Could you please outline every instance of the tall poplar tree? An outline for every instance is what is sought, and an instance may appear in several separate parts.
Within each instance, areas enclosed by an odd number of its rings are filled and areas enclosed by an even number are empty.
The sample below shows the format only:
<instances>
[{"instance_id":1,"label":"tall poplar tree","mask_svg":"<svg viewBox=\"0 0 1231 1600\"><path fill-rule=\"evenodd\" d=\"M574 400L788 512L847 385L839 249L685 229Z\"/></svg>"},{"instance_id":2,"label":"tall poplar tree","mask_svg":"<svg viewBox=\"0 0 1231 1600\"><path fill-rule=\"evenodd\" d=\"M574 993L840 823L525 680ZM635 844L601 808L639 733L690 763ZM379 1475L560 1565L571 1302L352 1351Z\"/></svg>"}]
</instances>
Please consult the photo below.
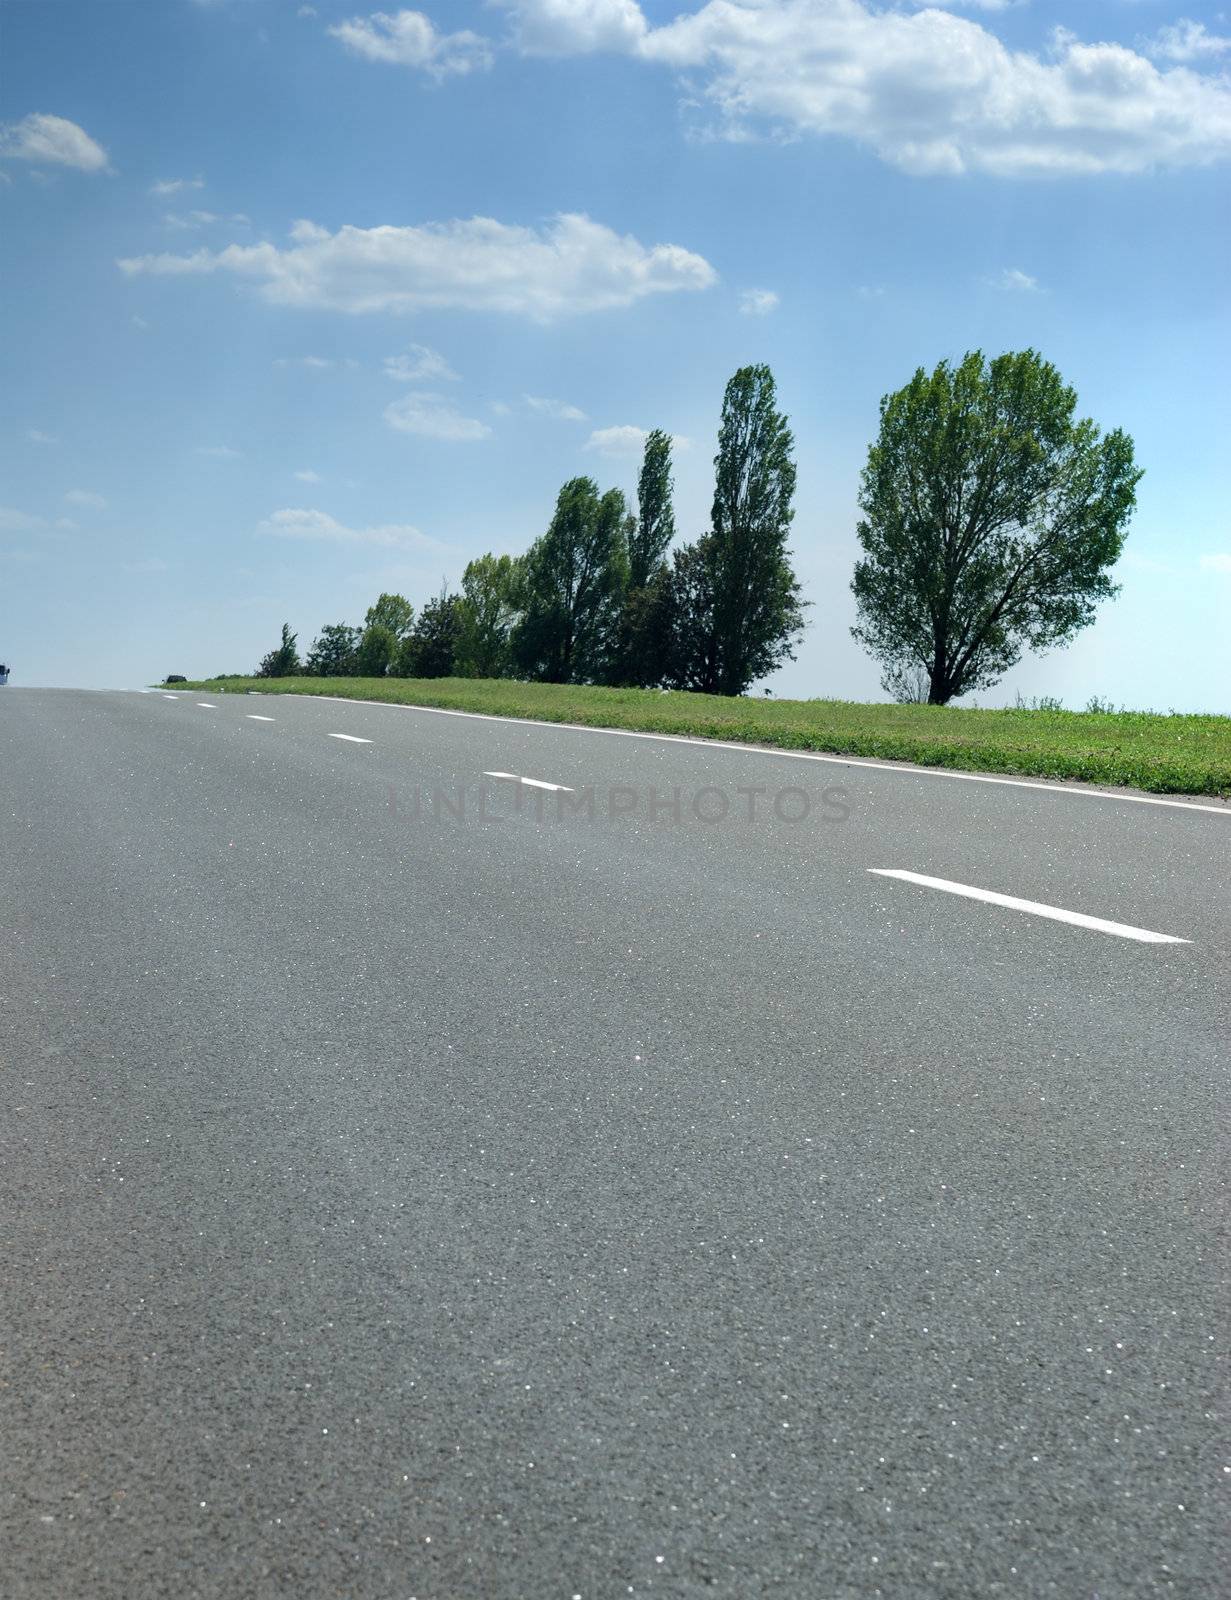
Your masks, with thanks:
<instances>
[{"instance_id":1,"label":"tall poplar tree","mask_svg":"<svg viewBox=\"0 0 1231 1600\"><path fill-rule=\"evenodd\" d=\"M687 673L696 686L724 695L738 695L793 655L804 624L801 590L790 563L787 540L792 520L796 473L792 455L793 439L785 416L777 410L774 379L767 365L753 365L739 369L727 384L722 408L710 533L677 560L674 581L677 590L675 660L694 664Z\"/></svg>"}]
</instances>

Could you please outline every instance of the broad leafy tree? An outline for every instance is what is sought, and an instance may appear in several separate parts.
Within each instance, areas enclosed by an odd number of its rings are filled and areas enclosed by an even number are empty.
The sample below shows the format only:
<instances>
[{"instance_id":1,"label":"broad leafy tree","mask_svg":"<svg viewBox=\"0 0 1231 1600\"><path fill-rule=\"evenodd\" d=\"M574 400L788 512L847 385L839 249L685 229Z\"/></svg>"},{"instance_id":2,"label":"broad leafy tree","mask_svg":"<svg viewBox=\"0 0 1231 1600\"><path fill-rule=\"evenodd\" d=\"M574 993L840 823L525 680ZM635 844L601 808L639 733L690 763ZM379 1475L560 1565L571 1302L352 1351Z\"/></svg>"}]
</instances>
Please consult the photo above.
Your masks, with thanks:
<instances>
[{"instance_id":1,"label":"broad leafy tree","mask_svg":"<svg viewBox=\"0 0 1231 1600\"><path fill-rule=\"evenodd\" d=\"M506 675L509 668L511 634L521 609L524 584L523 559L489 553L472 560L463 573L459 633L454 670L458 676L497 677Z\"/></svg>"},{"instance_id":2,"label":"broad leafy tree","mask_svg":"<svg viewBox=\"0 0 1231 1600\"><path fill-rule=\"evenodd\" d=\"M461 631L461 601L458 595L449 593L443 584L440 594L423 606L412 630L399 645L393 666L395 675L419 678L437 678L453 675L455 668L455 655Z\"/></svg>"},{"instance_id":3,"label":"broad leafy tree","mask_svg":"<svg viewBox=\"0 0 1231 1600\"><path fill-rule=\"evenodd\" d=\"M288 624L282 624L280 645L262 659L256 673L257 677L274 678L298 674L303 670L297 650L297 635L291 632Z\"/></svg>"},{"instance_id":4,"label":"broad leafy tree","mask_svg":"<svg viewBox=\"0 0 1231 1600\"><path fill-rule=\"evenodd\" d=\"M525 610L513 637L514 660L525 675L551 682L604 682L610 674L624 589L627 585L627 510L623 494L615 489L602 494L592 479L584 477L568 481L561 489L552 523L525 557Z\"/></svg>"},{"instance_id":5,"label":"broad leafy tree","mask_svg":"<svg viewBox=\"0 0 1231 1600\"><path fill-rule=\"evenodd\" d=\"M1122 550L1141 472L1135 467L1132 439L1119 429L1102 436L1092 420L1076 418L1076 395L1050 363L1030 349L986 361L981 351L968 354L956 368L943 360L930 374L920 368L905 387L881 401L879 434L862 475L858 535L864 554L856 565L852 586L859 613L854 635L882 662L884 688L902 698L920 673L927 675L929 703L938 704L995 682L1029 650L1044 650L1066 643L1093 621L1097 604L1118 592L1109 575Z\"/></svg>"},{"instance_id":6,"label":"broad leafy tree","mask_svg":"<svg viewBox=\"0 0 1231 1600\"><path fill-rule=\"evenodd\" d=\"M354 675L357 670L357 656L361 635L359 629L343 623L324 625L311 648L306 662L306 671L311 674L328 677Z\"/></svg>"},{"instance_id":7,"label":"broad leafy tree","mask_svg":"<svg viewBox=\"0 0 1231 1600\"><path fill-rule=\"evenodd\" d=\"M382 593L366 613L364 621L366 629L377 625L388 629L396 641L401 641L411 630L415 614L413 605L404 597L399 594Z\"/></svg>"},{"instance_id":8,"label":"broad leafy tree","mask_svg":"<svg viewBox=\"0 0 1231 1600\"><path fill-rule=\"evenodd\" d=\"M368 677L384 677L388 671L398 647L398 639L391 627L378 621L368 623L361 637L356 654L355 669L358 675Z\"/></svg>"}]
</instances>

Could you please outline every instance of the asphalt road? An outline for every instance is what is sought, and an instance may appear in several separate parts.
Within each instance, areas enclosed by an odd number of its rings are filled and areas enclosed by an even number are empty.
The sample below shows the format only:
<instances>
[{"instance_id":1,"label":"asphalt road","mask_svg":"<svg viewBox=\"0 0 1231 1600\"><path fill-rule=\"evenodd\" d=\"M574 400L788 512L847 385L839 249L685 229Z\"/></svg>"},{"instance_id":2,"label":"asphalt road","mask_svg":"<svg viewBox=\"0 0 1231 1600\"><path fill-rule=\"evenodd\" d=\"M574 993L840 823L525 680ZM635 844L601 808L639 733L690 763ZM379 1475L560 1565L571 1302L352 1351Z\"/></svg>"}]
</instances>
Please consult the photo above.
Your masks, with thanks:
<instances>
[{"instance_id":1,"label":"asphalt road","mask_svg":"<svg viewBox=\"0 0 1231 1600\"><path fill-rule=\"evenodd\" d=\"M1231 998L1231 811L608 734L318 700L9 689L0 691L0 1228L0 1593L8 1600L276 1597L303 1600L613 1600L617 1597L1211 1597L1226 1593L1231 1453L1225 1416L1225 1141ZM1188 941L1155 944L878 873L906 871Z\"/></svg>"}]
</instances>

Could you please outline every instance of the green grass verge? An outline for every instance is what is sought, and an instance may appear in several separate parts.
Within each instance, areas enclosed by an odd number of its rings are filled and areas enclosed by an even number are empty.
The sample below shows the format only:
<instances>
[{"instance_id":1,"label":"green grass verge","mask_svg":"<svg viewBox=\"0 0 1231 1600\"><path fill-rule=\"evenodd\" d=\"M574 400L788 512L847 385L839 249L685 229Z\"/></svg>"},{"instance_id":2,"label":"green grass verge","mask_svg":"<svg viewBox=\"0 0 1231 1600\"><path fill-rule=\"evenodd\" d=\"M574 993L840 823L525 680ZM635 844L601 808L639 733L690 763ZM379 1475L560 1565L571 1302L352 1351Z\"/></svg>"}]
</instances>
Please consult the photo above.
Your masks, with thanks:
<instances>
[{"instance_id":1,"label":"green grass verge","mask_svg":"<svg viewBox=\"0 0 1231 1600\"><path fill-rule=\"evenodd\" d=\"M1131 786L1152 792L1231 796L1231 717L1140 712L1081 712L1021 709L1006 710L721 697L687 693L514 682L509 680L317 678L262 679L229 677L175 686L221 693L254 689L266 694L330 695L598 726L706 737L793 749L908 761L924 765Z\"/></svg>"}]
</instances>

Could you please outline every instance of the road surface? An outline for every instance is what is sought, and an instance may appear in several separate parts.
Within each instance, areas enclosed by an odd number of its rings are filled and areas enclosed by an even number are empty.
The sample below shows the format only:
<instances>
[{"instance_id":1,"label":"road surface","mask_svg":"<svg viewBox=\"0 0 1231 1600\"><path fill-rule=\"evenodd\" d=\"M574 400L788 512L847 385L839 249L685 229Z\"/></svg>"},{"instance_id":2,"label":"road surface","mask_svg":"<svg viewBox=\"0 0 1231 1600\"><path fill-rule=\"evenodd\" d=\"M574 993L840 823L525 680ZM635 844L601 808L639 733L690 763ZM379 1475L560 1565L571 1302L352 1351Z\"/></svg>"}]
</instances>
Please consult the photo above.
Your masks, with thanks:
<instances>
[{"instance_id":1,"label":"road surface","mask_svg":"<svg viewBox=\"0 0 1231 1600\"><path fill-rule=\"evenodd\" d=\"M1 1149L0 1591L8 1599L613 1600L617 1597L1212 1597L1225 1592L1231 1463L1220 1378L1226 1328L1223 1190L1231 948L1231 811L877 766L353 703L234 695L37 691L0 693Z\"/></svg>"}]
</instances>

